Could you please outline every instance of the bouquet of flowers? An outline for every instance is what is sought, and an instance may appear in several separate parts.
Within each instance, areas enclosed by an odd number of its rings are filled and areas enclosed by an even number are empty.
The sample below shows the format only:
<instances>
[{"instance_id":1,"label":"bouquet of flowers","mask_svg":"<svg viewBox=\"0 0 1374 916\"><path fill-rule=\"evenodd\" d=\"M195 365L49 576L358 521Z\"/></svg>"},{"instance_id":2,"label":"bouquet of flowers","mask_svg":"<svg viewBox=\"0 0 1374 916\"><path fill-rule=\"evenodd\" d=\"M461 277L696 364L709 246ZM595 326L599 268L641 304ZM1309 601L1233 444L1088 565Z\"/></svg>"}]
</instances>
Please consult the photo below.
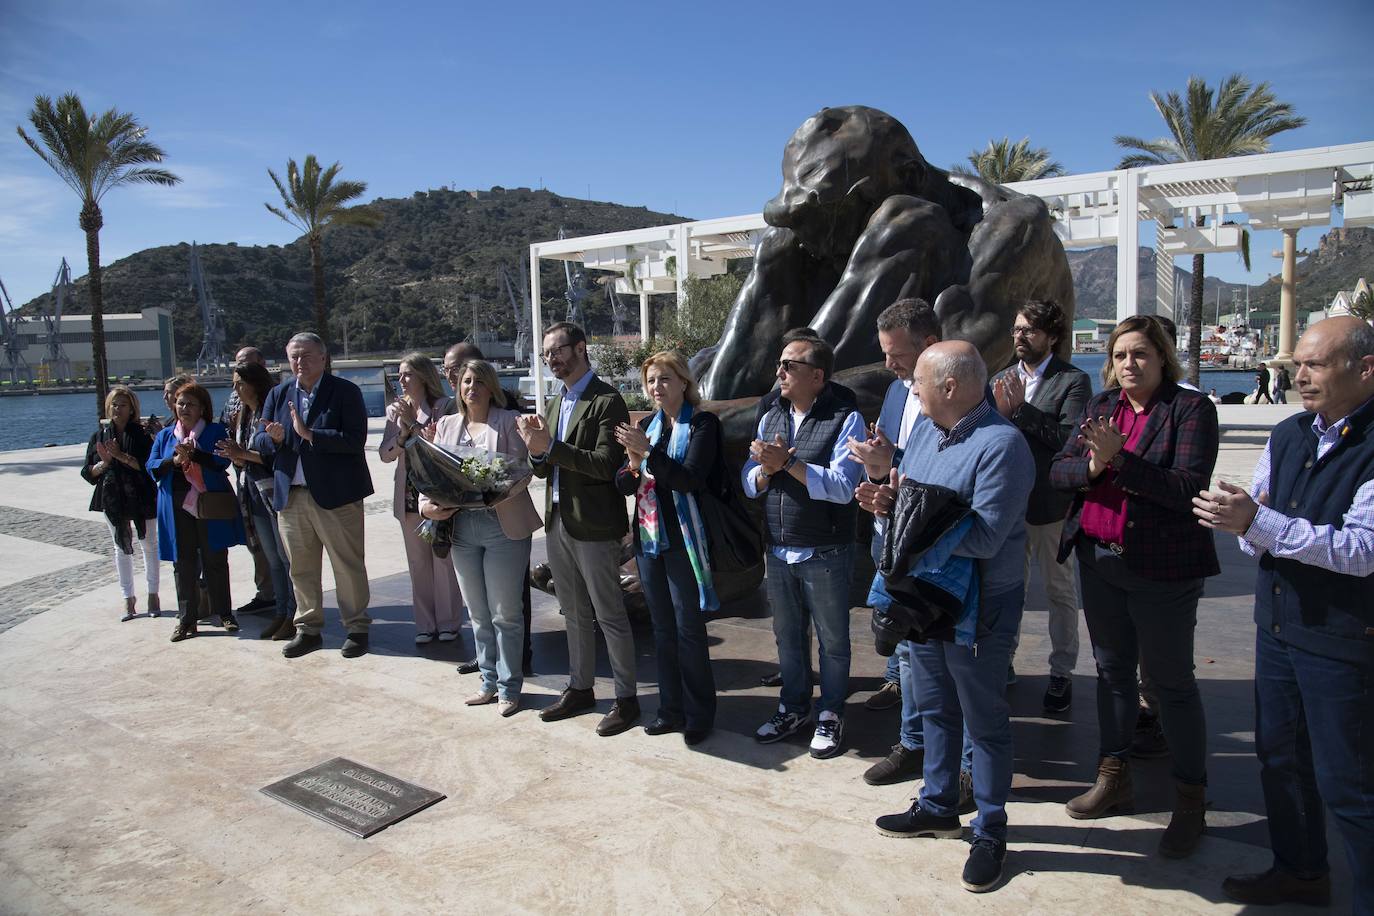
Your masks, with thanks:
<instances>
[{"instance_id":1,"label":"bouquet of flowers","mask_svg":"<svg viewBox=\"0 0 1374 916\"><path fill-rule=\"evenodd\" d=\"M437 503L446 507L469 508L491 505L502 500L515 486L531 474L528 463L522 459L476 447L439 445L419 437L412 437L406 445L407 468L416 489Z\"/></svg>"}]
</instances>

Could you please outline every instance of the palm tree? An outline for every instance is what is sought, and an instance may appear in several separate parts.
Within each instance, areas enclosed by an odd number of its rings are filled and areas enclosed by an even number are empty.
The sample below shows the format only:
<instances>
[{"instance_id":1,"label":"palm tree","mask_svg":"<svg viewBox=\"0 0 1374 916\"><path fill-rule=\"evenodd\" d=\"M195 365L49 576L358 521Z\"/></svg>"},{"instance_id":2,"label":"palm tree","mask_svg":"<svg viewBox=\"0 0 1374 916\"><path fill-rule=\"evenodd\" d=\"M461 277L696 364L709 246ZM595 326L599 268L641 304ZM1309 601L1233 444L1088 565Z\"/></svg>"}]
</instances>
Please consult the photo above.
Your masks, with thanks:
<instances>
[{"instance_id":1,"label":"palm tree","mask_svg":"<svg viewBox=\"0 0 1374 916\"><path fill-rule=\"evenodd\" d=\"M1306 125L1306 118L1295 115L1292 105L1277 101L1267 82L1253 85L1241 74L1228 75L1215 93L1201 77L1190 77L1184 97L1173 91L1164 96L1152 91L1149 96L1172 136L1151 141L1133 136L1115 136L1115 145L1139 151L1124 157L1117 168L1131 168L1151 165L1216 159L1267 152L1273 135ZM1198 385L1204 288L1204 254L1193 255L1188 354L1190 381ZM1243 238L1242 258L1249 269L1248 237ZM1204 216L1196 217L1196 226L1205 226Z\"/></svg>"},{"instance_id":2,"label":"palm tree","mask_svg":"<svg viewBox=\"0 0 1374 916\"><path fill-rule=\"evenodd\" d=\"M311 154L305 157L303 169L299 168L294 159L288 160L286 184L269 168L268 173L281 196L285 210L265 203L269 211L302 231L305 235L311 256L314 308L316 332L327 342L329 338L325 302L325 288L322 246L322 233L330 225L374 226L382 220L381 214L365 206L345 207L346 203L366 193L367 183L355 181L335 181L341 167L338 161L322 172L315 156Z\"/></svg>"},{"instance_id":3,"label":"palm tree","mask_svg":"<svg viewBox=\"0 0 1374 916\"><path fill-rule=\"evenodd\" d=\"M104 222L100 202L107 191L124 184L145 183L172 186L182 181L178 176L151 164L161 163L165 154L161 148L145 139L146 132L133 115L112 108L96 117L89 117L78 95L67 93L54 104L48 96L38 95L28 118L38 139L31 138L21 126L16 128L20 137L83 200L78 222L86 237L91 313L93 371L96 381L97 414L103 419L108 377L103 318L103 298L100 263L99 234Z\"/></svg>"},{"instance_id":4,"label":"palm tree","mask_svg":"<svg viewBox=\"0 0 1374 916\"><path fill-rule=\"evenodd\" d=\"M1001 184L1062 175L1065 171L1060 164L1052 160L1047 149L1030 147L1028 136L1013 144L1007 136L997 140L990 140L987 147L981 151L976 150L967 157L972 168L972 172L962 166L957 166L955 170L967 174L973 174L991 183Z\"/></svg>"}]
</instances>

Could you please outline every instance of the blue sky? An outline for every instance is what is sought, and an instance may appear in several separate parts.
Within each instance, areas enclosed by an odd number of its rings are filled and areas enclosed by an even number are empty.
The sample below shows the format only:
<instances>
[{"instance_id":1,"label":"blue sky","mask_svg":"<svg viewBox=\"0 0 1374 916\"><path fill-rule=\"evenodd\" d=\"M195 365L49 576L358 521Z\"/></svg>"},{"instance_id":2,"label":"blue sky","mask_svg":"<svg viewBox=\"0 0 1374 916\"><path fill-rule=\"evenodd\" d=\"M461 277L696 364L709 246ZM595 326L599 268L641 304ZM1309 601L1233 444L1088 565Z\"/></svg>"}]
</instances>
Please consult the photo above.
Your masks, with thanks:
<instances>
[{"instance_id":1,"label":"blue sky","mask_svg":"<svg viewBox=\"0 0 1374 916\"><path fill-rule=\"evenodd\" d=\"M1367 32L1368 3L1318 0L1304 4L1157 2L1130 13L1108 13L1102 3L731 3L658 4L587 3L180 3L169 0L0 0L0 275L17 305L48 289L63 255L79 276L87 269L76 198L14 134L37 95L77 91L90 110L114 107L136 114L168 153L167 166L185 179L178 188L121 188L104 199L103 264L150 246L183 241L285 244L295 233L262 207L276 196L265 171L312 152L370 186L368 196L401 196L432 187L530 186L703 218L758 211L777 188L782 145L801 120L825 105L866 104L885 109L906 123L928 159L946 168L995 136L1029 137L1075 173L1115 167L1114 133L1160 136L1164 127L1146 97L1150 90L1181 89L1194 73L1214 84L1235 70L1265 81L1310 120L1307 127L1277 137L1275 150L1374 140L1374 55L1354 49L1353 36ZM1254 283L1276 270L1274 233L1256 237ZM1208 259L1208 272L1238 283L1246 278L1236 255ZM1299 244L1314 246L1322 230L1304 230Z\"/></svg>"}]
</instances>

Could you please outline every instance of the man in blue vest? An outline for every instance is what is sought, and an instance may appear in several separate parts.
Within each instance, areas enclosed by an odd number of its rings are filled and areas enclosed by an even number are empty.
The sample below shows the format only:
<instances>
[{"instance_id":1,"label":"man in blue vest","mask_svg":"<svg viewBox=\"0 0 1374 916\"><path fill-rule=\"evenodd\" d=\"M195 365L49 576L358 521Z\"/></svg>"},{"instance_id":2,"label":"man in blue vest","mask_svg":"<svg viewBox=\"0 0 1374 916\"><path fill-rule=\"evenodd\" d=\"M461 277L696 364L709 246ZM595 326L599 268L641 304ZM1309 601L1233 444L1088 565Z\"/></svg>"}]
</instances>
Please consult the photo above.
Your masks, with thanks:
<instances>
[{"instance_id":1,"label":"man in blue vest","mask_svg":"<svg viewBox=\"0 0 1374 916\"><path fill-rule=\"evenodd\" d=\"M1255 674L1256 742L1274 860L1267 872L1227 877L1222 890L1235 901L1258 905L1284 903L1328 904L1330 891L1323 803L1336 819L1354 877L1354 913L1374 914L1374 328L1357 318L1346 316L1325 319L1307 329L1294 352L1296 386L1306 411L1276 425L1257 466L1250 494L1224 481L1192 500L1202 525L1236 534L1245 553L1259 557L1255 610L1257 629Z\"/></svg>"},{"instance_id":2,"label":"man in blue vest","mask_svg":"<svg viewBox=\"0 0 1374 916\"><path fill-rule=\"evenodd\" d=\"M807 635L808 619L814 622L820 649L820 710L810 747L812 757L829 758L840 752L850 664L849 602L857 512L852 496L862 467L849 459L848 440L864 436L863 418L849 404L837 397L829 380L833 365L833 349L822 338L790 334L776 369L781 397L761 418L742 475L746 496L764 499L770 552L765 556L768 593L782 677L779 711L756 731L759 742L770 743L788 737L810 722L812 692Z\"/></svg>"}]
</instances>

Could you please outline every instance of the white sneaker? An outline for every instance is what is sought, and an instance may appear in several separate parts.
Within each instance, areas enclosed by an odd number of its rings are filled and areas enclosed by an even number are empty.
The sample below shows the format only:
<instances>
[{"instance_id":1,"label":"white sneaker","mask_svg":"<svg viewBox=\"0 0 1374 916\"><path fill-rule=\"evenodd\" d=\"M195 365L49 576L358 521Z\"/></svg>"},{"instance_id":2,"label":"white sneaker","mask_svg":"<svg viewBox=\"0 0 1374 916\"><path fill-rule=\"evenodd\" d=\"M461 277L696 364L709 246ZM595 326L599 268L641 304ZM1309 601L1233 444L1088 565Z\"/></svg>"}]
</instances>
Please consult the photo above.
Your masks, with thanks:
<instances>
[{"instance_id":1,"label":"white sneaker","mask_svg":"<svg viewBox=\"0 0 1374 916\"><path fill-rule=\"evenodd\" d=\"M520 701L519 696L511 699L503 699L498 702L498 712L503 717L508 717L514 715L520 708Z\"/></svg>"},{"instance_id":2,"label":"white sneaker","mask_svg":"<svg viewBox=\"0 0 1374 916\"><path fill-rule=\"evenodd\" d=\"M421 632L416 635L414 640L416 645L428 645L433 641L434 637L433 633Z\"/></svg>"},{"instance_id":3,"label":"white sneaker","mask_svg":"<svg viewBox=\"0 0 1374 916\"><path fill-rule=\"evenodd\" d=\"M451 642L457 640L457 633L453 631L443 630L438 633L438 642Z\"/></svg>"},{"instance_id":4,"label":"white sneaker","mask_svg":"<svg viewBox=\"0 0 1374 916\"><path fill-rule=\"evenodd\" d=\"M819 759L833 757L839 753L841 744L843 728L843 720L834 712L825 711L820 714L814 734L810 744L810 755Z\"/></svg>"},{"instance_id":5,"label":"white sneaker","mask_svg":"<svg viewBox=\"0 0 1374 916\"><path fill-rule=\"evenodd\" d=\"M762 743L771 743L784 739L797 731L810 720L809 714L800 714L787 712L784 706L780 704L779 709L770 719L756 730L756 740Z\"/></svg>"}]
</instances>

